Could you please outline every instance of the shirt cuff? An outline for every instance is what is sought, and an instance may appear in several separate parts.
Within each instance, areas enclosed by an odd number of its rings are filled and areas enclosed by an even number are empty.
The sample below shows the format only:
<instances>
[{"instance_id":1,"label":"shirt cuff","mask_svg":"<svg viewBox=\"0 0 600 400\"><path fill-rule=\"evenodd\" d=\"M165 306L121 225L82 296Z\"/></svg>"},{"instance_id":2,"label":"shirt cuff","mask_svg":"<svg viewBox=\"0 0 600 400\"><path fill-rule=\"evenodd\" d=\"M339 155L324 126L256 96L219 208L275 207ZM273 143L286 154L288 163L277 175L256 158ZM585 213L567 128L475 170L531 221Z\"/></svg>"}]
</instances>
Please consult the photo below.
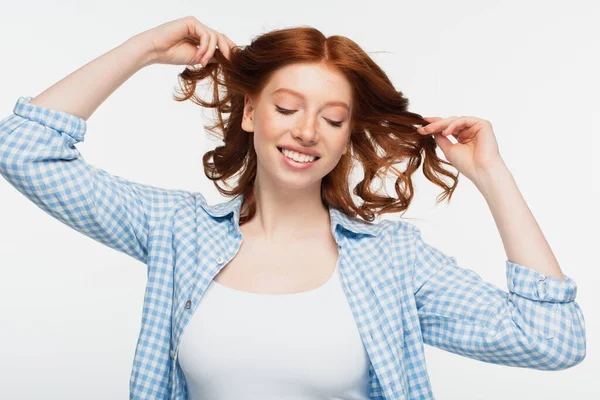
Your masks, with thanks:
<instances>
[{"instance_id":1,"label":"shirt cuff","mask_svg":"<svg viewBox=\"0 0 600 400\"><path fill-rule=\"evenodd\" d=\"M572 301L576 298L577 290L577 284L573 279L564 274L566 281L560 279L552 276L546 276L534 270L512 262L506 259L506 274L509 291L523 297L538 301L557 302L568 302Z\"/></svg>"},{"instance_id":2,"label":"shirt cuff","mask_svg":"<svg viewBox=\"0 0 600 400\"><path fill-rule=\"evenodd\" d=\"M20 116L37 122L60 132L64 132L78 142L83 142L87 126L87 121L80 117L63 111L55 110L32 104L29 101L34 97L20 97L13 109L13 113Z\"/></svg>"}]
</instances>

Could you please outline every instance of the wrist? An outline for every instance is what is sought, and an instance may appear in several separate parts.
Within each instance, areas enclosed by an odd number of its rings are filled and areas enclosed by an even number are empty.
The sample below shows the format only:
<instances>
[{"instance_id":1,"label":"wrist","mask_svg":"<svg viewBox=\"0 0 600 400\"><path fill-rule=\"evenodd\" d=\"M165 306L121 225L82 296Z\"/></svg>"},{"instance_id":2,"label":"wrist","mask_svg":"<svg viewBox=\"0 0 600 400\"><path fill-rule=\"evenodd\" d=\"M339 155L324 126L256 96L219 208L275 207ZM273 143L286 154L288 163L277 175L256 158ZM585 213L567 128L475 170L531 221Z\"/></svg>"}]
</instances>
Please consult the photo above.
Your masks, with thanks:
<instances>
[{"instance_id":1,"label":"wrist","mask_svg":"<svg viewBox=\"0 0 600 400\"><path fill-rule=\"evenodd\" d=\"M477 178L474 182L475 186L479 189L481 193L485 196L489 193L494 191L497 186L503 186L515 180L512 174L506 165L501 159L498 162L478 172Z\"/></svg>"},{"instance_id":2,"label":"wrist","mask_svg":"<svg viewBox=\"0 0 600 400\"><path fill-rule=\"evenodd\" d=\"M151 42L146 40L138 34L130 38L122 45L130 49L130 53L135 55L138 65L140 69L153 64L156 62L156 53L153 46Z\"/></svg>"}]
</instances>

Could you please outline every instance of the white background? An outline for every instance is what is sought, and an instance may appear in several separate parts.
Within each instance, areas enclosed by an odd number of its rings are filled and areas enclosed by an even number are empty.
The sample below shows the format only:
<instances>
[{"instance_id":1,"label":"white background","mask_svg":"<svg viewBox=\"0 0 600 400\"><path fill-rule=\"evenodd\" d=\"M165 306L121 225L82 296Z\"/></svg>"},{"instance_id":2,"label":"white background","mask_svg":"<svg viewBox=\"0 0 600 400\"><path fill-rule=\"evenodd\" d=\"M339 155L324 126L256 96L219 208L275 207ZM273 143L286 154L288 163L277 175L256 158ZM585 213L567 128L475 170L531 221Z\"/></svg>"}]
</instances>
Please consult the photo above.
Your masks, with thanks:
<instances>
[{"instance_id":1,"label":"white background","mask_svg":"<svg viewBox=\"0 0 600 400\"><path fill-rule=\"evenodd\" d=\"M488 364L426 346L429 373L436 399L600 399L598 343L599 266L598 247L600 168L595 158L599 143L599 7L596 1L543 2L539 1L374 1L349 3L340 1L229 1L224 3L195 1L28 1L3 4L0 20L1 61L0 98L1 118L10 115L19 96L36 96L57 81L137 33L173 19L192 14L212 28L225 33L238 45L248 44L253 37L272 29L302 25L317 27L327 36L338 34L349 37L363 47L410 100L410 110L425 116L469 115L491 120L505 161L565 273L578 283L577 301L584 311L587 329L587 358L574 368L562 371L541 371ZM139 329L146 278L145 265L68 228L30 202L4 179L0 179L0 399L125 399ZM142 70L121 86L89 119L85 142L77 145L87 162L130 180L175 189L203 192L210 204L224 200L203 173L201 156L216 145L202 130L210 115L191 102L177 103L172 98L182 66L155 65ZM419 170L414 201L406 216L423 230L424 238L488 281L506 290L504 247L486 203L473 184L463 175L451 203L434 206L441 189L424 179Z\"/></svg>"}]
</instances>

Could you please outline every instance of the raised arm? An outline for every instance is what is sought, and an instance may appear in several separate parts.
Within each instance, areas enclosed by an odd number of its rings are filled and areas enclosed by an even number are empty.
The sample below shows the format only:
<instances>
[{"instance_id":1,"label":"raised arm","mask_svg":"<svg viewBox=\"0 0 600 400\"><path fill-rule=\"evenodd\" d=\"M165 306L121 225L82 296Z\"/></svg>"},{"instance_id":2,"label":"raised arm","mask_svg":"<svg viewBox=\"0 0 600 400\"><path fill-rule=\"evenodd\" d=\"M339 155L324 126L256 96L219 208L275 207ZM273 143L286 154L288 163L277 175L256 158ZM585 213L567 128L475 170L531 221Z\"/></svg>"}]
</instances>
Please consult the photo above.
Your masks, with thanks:
<instances>
[{"instance_id":1,"label":"raised arm","mask_svg":"<svg viewBox=\"0 0 600 400\"><path fill-rule=\"evenodd\" d=\"M129 181L88 164L74 145L83 141L87 126L86 121L79 116L34 105L29 102L30 97L20 97L17 102L11 115L0 122L0 173L11 185L48 214L80 232L112 248L127 254L142 262L147 263L147 242L152 225L178 201L192 194L181 190L168 190Z\"/></svg>"},{"instance_id":2,"label":"raised arm","mask_svg":"<svg viewBox=\"0 0 600 400\"><path fill-rule=\"evenodd\" d=\"M575 300L577 292L577 283L565 274L566 281L548 275L542 280L542 274L526 266L505 260L508 293L483 279L473 271L459 266L455 257L446 254L423 240L419 229L409 223L401 223L398 243L412 241L411 252L413 256L412 285L424 343L471 358L490 363L543 370L559 370L569 368L581 362L586 356L585 322L582 310Z\"/></svg>"},{"instance_id":3,"label":"raised arm","mask_svg":"<svg viewBox=\"0 0 600 400\"><path fill-rule=\"evenodd\" d=\"M152 56L151 47L147 40L137 35L93 60L56 83L31 100L30 104L58 111L62 111L79 117L87 121L95 111L113 92L138 71L152 63Z\"/></svg>"},{"instance_id":4,"label":"raised arm","mask_svg":"<svg viewBox=\"0 0 600 400\"><path fill-rule=\"evenodd\" d=\"M210 57L215 50L208 45L214 42L211 35L201 36L205 27L193 18L188 17L169 22L135 36L72 73L33 99L29 97L19 98L11 115L0 121L0 174L15 188L47 213L76 230L108 246L146 263L149 233L154 225L174 204L193 194L180 190L168 190L129 181L87 164L75 145L83 140L87 127L87 119L110 94L139 69L153 63L194 64L204 55ZM204 36L203 44L198 49L192 40L199 41Z\"/></svg>"}]
</instances>

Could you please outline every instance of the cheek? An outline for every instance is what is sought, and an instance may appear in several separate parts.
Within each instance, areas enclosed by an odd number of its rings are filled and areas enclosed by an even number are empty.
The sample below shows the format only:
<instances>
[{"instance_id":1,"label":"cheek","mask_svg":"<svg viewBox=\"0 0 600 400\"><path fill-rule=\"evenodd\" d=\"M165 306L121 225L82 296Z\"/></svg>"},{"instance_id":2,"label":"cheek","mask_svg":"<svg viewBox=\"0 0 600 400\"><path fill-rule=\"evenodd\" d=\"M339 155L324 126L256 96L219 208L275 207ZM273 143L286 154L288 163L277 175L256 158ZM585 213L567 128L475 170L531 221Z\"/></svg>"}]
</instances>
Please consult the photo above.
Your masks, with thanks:
<instances>
[{"instance_id":1,"label":"cheek","mask_svg":"<svg viewBox=\"0 0 600 400\"><path fill-rule=\"evenodd\" d=\"M340 151L338 152L343 153L350 139L349 134L344 134L346 135L341 135L339 139L336 143L336 148Z\"/></svg>"},{"instance_id":2,"label":"cheek","mask_svg":"<svg viewBox=\"0 0 600 400\"><path fill-rule=\"evenodd\" d=\"M277 138L280 133L285 127L284 123L280 120L273 116L269 115L266 113L262 113L259 118L256 119L255 124L255 133L257 136L256 141L263 142L271 142L277 139Z\"/></svg>"}]
</instances>

